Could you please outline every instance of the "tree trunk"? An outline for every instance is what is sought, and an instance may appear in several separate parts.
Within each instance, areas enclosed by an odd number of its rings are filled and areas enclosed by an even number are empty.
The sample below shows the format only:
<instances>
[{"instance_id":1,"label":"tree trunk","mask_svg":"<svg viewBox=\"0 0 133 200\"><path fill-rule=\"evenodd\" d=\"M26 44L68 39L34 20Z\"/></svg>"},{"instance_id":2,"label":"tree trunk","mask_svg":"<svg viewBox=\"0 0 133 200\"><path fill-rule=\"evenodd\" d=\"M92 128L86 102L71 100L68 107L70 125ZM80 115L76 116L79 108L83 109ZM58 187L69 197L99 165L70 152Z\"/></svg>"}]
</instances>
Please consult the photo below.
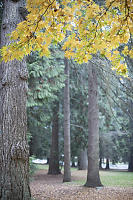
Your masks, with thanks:
<instances>
[{"instance_id":1,"label":"tree trunk","mask_svg":"<svg viewBox=\"0 0 133 200\"><path fill-rule=\"evenodd\" d=\"M70 102L69 85L69 64L67 59L65 57L64 61L65 67L65 72L66 78L65 82L64 95L64 173L63 182L70 182L71 180L71 174L70 163L71 159L70 146Z\"/></svg>"},{"instance_id":2,"label":"tree trunk","mask_svg":"<svg viewBox=\"0 0 133 200\"><path fill-rule=\"evenodd\" d=\"M74 159L72 159L72 165L71 166L75 168L76 167Z\"/></svg>"},{"instance_id":3,"label":"tree trunk","mask_svg":"<svg viewBox=\"0 0 133 200\"><path fill-rule=\"evenodd\" d=\"M102 169L102 158L100 158L99 163L99 169Z\"/></svg>"},{"instance_id":4,"label":"tree trunk","mask_svg":"<svg viewBox=\"0 0 133 200\"><path fill-rule=\"evenodd\" d=\"M87 149L83 150L80 151L79 160L79 164L78 169L81 170L86 170L88 166L88 160L87 153Z\"/></svg>"},{"instance_id":5,"label":"tree trunk","mask_svg":"<svg viewBox=\"0 0 133 200\"><path fill-rule=\"evenodd\" d=\"M129 155L129 160L128 171L133 172L133 101L131 100L130 99L129 106L129 110L130 114L129 121L129 126L130 136L130 140Z\"/></svg>"},{"instance_id":6,"label":"tree trunk","mask_svg":"<svg viewBox=\"0 0 133 200\"><path fill-rule=\"evenodd\" d=\"M27 125L26 105L27 95L27 82L28 74L26 66L25 58L22 62L16 60L7 63L3 62L1 63L0 72L0 200L30 200L29 177L28 173L29 169L29 162L28 158L29 154L29 150L26 137ZM17 23L18 23L22 20L17 8L22 7L23 0L14 1L8 0L4 0L4 8L2 24L1 31L1 46L10 44L10 42L7 34L8 34L15 29Z\"/></svg>"},{"instance_id":7,"label":"tree trunk","mask_svg":"<svg viewBox=\"0 0 133 200\"><path fill-rule=\"evenodd\" d=\"M110 169L109 164L109 160L110 159L106 158L106 165L105 169L108 170Z\"/></svg>"},{"instance_id":8,"label":"tree trunk","mask_svg":"<svg viewBox=\"0 0 133 200\"><path fill-rule=\"evenodd\" d=\"M128 170L129 172L133 172L133 146L131 151L130 149L129 163L128 166Z\"/></svg>"},{"instance_id":9,"label":"tree trunk","mask_svg":"<svg viewBox=\"0 0 133 200\"><path fill-rule=\"evenodd\" d=\"M53 119L52 132L52 136L51 149L50 153L49 168L48 174L51 174L55 175L60 174L59 163L59 153L58 140L59 124L58 126L59 122L59 118L58 114L59 110L59 103L58 101L54 103L55 107L54 105L53 112Z\"/></svg>"},{"instance_id":10,"label":"tree trunk","mask_svg":"<svg viewBox=\"0 0 133 200\"><path fill-rule=\"evenodd\" d=\"M88 67L89 71L88 78L88 167L87 180L85 186L89 187L93 187L102 186L99 175L99 127L98 108L98 100L97 95L98 91L97 78L96 72L95 65L91 63L91 61L90 60Z\"/></svg>"}]
</instances>

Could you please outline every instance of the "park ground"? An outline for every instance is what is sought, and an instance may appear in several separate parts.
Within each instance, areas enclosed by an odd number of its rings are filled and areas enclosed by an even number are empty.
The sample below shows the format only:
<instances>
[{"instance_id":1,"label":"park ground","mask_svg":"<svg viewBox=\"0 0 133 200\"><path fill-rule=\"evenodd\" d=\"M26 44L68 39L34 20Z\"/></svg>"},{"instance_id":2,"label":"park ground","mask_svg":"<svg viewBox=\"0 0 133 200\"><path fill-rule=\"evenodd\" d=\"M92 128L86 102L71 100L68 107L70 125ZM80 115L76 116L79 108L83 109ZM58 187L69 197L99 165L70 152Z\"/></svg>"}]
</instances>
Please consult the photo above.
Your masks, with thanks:
<instances>
[{"instance_id":1,"label":"park ground","mask_svg":"<svg viewBox=\"0 0 133 200\"><path fill-rule=\"evenodd\" d=\"M37 170L33 176L30 186L31 188L32 198L35 200L133 200L133 173L124 171L118 171L114 170L110 171L100 171L100 175L102 182L104 185L104 187L98 188L88 188L83 186L85 182L87 172L85 171L80 171L76 169L72 169L72 182L68 183L63 183L63 176L62 174L58 175L49 175L48 176L46 167L38 167L41 168Z\"/></svg>"}]
</instances>

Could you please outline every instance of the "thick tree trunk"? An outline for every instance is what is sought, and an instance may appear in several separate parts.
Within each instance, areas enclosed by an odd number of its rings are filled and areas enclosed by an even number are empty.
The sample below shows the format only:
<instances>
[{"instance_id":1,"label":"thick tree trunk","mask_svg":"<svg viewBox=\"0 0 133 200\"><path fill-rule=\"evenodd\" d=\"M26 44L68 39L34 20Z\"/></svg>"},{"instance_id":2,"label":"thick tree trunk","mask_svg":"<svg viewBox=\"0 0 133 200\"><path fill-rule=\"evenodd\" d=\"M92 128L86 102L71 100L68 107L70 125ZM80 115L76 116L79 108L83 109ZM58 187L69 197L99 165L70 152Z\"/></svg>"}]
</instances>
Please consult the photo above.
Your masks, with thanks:
<instances>
[{"instance_id":1,"label":"thick tree trunk","mask_svg":"<svg viewBox=\"0 0 133 200\"><path fill-rule=\"evenodd\" d=\"M70 182L71 180L71 174L70 163L71 159L70 146L70 102L69 85L69 64L67 59L65 57L64 61L65 67L65 72L66 78L65 82L64 95L64 173L63 182Z\"/></svg>"},{"instance_id":2,"label":"thick tree trunk","mask_svg":"<svg viewBox=\"0 0 133 200\"><path fill-rule=\"evenodd\" d=\"M106 158L106 165L105 169L108 170L110 169L109 164L109 158Z\"/></svg>"},{"instance_id":3,"label":"thick tree trunk","mask_svg":"<svg viewBox=\"0 0 133 200\"><path fill-rule=\"evenodd\" d=\"M22 62L16 60L6 63L2 62L0 69L0 200L29 200L30 198L29 179L28 175L29 167L29 162L28 157L29 151L26 136L27 118L26 111L27 89L27 80L28 76L25 59ZM2 23L1 34L1 46L10 44L7 33L8 34L15 29L17 23L21 22L21 16L19 15L18 8L22 6L23 0L16 1L6 0L4 2L4 10Z\"/></svg>"},{"instance_id":4,"label":"thick tree trunk","mask_svg":"<svg viewBox=\"0 0 133 200\"><path fill-rule=\"evenodd\" d=\"M59 103L58 101L54 103L55 107L54 105L53 112L53 117L52 132L52 136L51 149L50 153L49 168L48 174L51 174L55 175L60 174L59 163L59 153L58 140L59 124L58 126L59 122L59 115L58 117L59 109Z\"/></svg>"},{"instance_id":5,"label":"thick tree trunk","mask_svg":"<svg viewBox=\"0 0 133 200\"><path fill-rule=\"evenodd\" d=\"M131 100L130 99L129 106L129 110L130 114L129 121L129 126L130 136L130 140L129 155L129 160L128 171L133 172L133 101Z\"/></svg>"},{"instance_id":6,"label":"thick tree trunk","mask_svg":"<svg viewBox=\"0 0 133 200\"><path fill-rule=\"evenodd\" d=\"M81 170L86 170L88 166L88 160L87 153L87 149L83 150L80 151L79 160L79 164L78 169Z\"/></svg>"},{"instance_id":7,"label":"thick tree trunk","mask_svg":"<svg viewBox=\"0 0 133 200\"><path fill-rule=\"evenodd\" d=\"M87 180L85 186L89 187L93 187L102 186L99 175L99 127L98 108L98 100L97 95L98 91L97 78L95 66L90 61L88 65L89 72L88 77L88 167Z\"/></svg>"}]
</instances>

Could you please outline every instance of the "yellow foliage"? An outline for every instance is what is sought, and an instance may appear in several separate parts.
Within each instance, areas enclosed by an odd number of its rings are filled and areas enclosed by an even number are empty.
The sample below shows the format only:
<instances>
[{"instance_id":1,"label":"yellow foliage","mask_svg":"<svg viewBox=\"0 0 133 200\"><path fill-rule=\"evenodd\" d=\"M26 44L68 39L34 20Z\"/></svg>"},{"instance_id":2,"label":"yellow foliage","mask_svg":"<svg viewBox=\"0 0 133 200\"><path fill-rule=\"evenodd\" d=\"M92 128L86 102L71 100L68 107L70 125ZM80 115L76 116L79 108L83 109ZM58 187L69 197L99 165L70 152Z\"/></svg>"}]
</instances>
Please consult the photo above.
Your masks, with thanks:
<instances>
[{"instance_id":1,"label":"yellow foliage","mask_svg":"<svg viewBox=\"0 0 133 200\"><path fill-rule=\"evenodd\" d=\"M132 59L133 57L133 50L132 48L129 52L129 55Z\"/></svg>"},{"instance_id":2,"label":"yellow foliage","mask_svg":"<svg viewBox=\"0 0 133 200\"><path fill-rule=\"evenodd\" d=\"M128 46L125 46L123 51L122 52L123 54L127 56L129 53Z\"/></svg>"},{"instance_id":3,"label":"yellow foliage","mask_svg":"<svg viewBox=\"0 0 133 200\"><path fill-rule=\"evenodd\" d=\"M10 37L13 42L7 47L2 47L2 57L5 62L12 59L22 59L24 55L28 55L32 51L40 51L40 56L47 55L48 57L50 53L48 49L50 44L54 41L59 42L63 42L63 50L66 51L65 54L68 58L72 57L79 62L86 62L91 58L92 54L99 52L106 57L111 60L113 67L123 75L126 70L126 66L120 63L121 58L118 51L114 51L114 49L117 49L121 43L127 44L130 38L133 33L133 2L129 0L106 0L106 10L104 6L100 6L92 0L73 0L75 1L67 0L62 0L59 4L59 1L55 0L27 0L26 7L29 13L25 21L19 23L15 31L12 32ZM129 54L133 58L133 50L128 50L126 45L123 52L124 56Z\"/></svg>"}]
</instances>

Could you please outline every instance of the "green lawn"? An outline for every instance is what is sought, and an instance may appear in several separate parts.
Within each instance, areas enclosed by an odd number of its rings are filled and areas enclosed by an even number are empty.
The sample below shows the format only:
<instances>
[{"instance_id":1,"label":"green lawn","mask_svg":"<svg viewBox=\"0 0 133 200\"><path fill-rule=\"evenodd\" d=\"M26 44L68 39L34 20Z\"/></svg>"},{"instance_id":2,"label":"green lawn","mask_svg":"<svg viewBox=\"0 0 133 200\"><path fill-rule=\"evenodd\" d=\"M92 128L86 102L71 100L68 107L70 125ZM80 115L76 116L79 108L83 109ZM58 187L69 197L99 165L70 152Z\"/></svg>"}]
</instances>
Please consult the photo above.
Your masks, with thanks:
<instances>
[{"instance_id":1,"label":"green lawn","mask_svg":"<svg viewBox=\"0 0 133 200\"><path fill-rule=\"evenodd\" d=\"M100 177L101 181L104 186L125 187L133 187L133 172L121 172L117 171L119 172L113 171L100 171ZM77 173L77 177L79 173L80 177L80 179L74 180L74 183L81 185L84 185L86 181L86 173L85 171L81 172L80 171L80 175L79 172ZM81 173L83 173L82 177L81 174Z\"/></svg>"},{"instance_id":2,"label":"green lawn","mask_svg":"<svg viewBox=\"0 0 133 200\"><path fill-rule=\"evenodd\" d=\"M35 164L35 165L37 169L38 170L42 169L42 170L46 169L44 170L48 170L48 165L39 164Z\"/></svg>"},{"instance_id":3,"label":"green lawn","mask_svg":"<svg viewBox=\"0 0 133 200\"><path fill-rule=\"evenodd\" d=\"M116 186L114 187L118 186L131 187L133 187L133 172L119 172L113 171L115 172L111 171L100 171L100 175L101 179L103 185L108 186Z\"/></svg>"},{"instance_id":4,"label":"green lawn","mask_svg":"<svg viewBox=\"0 0 133 200\"><path fill-rule=\"evenodd\" d=\"M100 175L101 181L104 186L125 187L133 187L133 172L126 172L108 171L100 171ZM72 168L71 172L72 174L72 183L75 184L84 185L86 181L86 176L87 172L84 170L77 170L76 168ZM37 169L43 169L48 170L48 165L36 165L37 167ZM63 169L62 172L63 174Z\"/></svg>"}]
</instances>

